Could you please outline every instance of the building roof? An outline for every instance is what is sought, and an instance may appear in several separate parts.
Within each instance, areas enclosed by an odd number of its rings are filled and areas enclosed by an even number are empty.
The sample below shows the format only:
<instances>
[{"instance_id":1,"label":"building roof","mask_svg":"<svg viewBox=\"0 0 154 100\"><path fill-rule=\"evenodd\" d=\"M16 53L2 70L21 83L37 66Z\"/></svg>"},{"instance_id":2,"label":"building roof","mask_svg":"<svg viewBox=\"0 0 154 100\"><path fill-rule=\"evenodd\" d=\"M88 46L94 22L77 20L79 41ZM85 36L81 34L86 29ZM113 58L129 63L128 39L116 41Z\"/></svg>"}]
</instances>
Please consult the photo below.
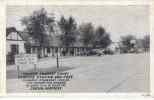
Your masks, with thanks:
<instances>
[{"instance_id":1,"label":"building roof","mask_svg":"<svg viewBox=\"0 0 154 100\"><path fill-rule=\"evenodd\" d=\"M6 36L7 36L12 32L17 32L16 28L14 27L8 27L6 30Z\"/></svg>"},{"instance_id":2,"label":"building roof","mask_svg":"<svg viewBox=\"0 0 154 100\"><path fill-rule=\"evenodd\" d=\"M7 36L12 32L17 32L17 34L19 34L23 40L27 41L30 36L29 34L25 32L17 31L16 28L12 27L8 27L6 30L6 36Z\"/></svg>"},{"instance_id":3,"label":"building roof","mask_svg":"<svg viewBox=\"0 0 154 100\"><path fill-rule=\"evenodd\" d=\"M24 39L27 39L23 36L24 35L20 33L22 32L17 31L15 27L8 27L6 30L6 38L10 33L14 32L18 32L17 33L25 42L26 40Z\"/></svg>"}]
</instances>

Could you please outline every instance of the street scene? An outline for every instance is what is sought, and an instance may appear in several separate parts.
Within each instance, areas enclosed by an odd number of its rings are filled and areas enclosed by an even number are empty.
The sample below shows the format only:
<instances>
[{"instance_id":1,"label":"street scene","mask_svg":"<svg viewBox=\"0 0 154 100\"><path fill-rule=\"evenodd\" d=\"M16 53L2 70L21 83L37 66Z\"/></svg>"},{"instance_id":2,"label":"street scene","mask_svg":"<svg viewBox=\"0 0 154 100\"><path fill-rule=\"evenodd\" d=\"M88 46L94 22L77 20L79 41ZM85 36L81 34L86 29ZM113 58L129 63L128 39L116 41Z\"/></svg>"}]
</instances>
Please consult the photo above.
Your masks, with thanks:
<instances>
[{"instance_id":1,"label":"street scene","mask_svg":"<svg viewBox=\"0 0 154 100\"><path fill-rule=\"evenodd\" d=\"M150 92L150 45L149 20L149 8L147 5L121 6L102 6L97 6L93 7L89 6L7 6L7 17L6 40L6 88L8 93L53 93L57 92L70 93L79 93L83 92L92 93L146 93Z\"/></svg>"}]
</instances>

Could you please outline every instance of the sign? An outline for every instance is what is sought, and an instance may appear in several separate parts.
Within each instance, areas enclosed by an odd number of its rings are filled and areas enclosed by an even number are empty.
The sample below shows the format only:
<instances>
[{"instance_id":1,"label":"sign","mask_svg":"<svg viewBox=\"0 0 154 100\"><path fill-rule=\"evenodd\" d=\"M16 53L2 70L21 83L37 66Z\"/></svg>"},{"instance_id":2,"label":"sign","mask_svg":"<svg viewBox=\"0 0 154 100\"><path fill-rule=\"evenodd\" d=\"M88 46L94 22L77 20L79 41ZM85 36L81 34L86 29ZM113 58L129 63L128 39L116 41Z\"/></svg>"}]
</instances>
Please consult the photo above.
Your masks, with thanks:
<instances>
[{"instance_id":1,"label":"sign","mask_svg":"<svg viewBox=\"0 0 154 100\"><path fill-rule=\"evenodd\" d=\"M32 64L37 64L37 55L35 54L17 54L19 55L15 55L15 64L18 65Z\"/></svg>"}]
</instances>

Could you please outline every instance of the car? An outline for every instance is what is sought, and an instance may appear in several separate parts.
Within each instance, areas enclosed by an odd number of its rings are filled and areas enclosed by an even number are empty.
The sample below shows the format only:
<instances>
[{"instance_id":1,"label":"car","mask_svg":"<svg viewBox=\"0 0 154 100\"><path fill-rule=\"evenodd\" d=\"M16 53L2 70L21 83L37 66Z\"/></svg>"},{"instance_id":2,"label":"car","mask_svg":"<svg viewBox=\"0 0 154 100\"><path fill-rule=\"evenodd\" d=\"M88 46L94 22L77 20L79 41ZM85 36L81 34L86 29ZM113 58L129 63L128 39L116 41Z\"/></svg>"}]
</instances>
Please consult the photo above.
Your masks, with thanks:
<instances>
[{"instance_id":1,"label":"car","mask_svg":"<svg viewBox=\"0 0 154 100\"><path fill-rule=\"evenodd\" d=\"M88 56L97 55L97 56L101 56L103 54L99 51L101 50L95 49L91 49L93 50L89 50L87 53Z\"/></svg>"}]
</instances>

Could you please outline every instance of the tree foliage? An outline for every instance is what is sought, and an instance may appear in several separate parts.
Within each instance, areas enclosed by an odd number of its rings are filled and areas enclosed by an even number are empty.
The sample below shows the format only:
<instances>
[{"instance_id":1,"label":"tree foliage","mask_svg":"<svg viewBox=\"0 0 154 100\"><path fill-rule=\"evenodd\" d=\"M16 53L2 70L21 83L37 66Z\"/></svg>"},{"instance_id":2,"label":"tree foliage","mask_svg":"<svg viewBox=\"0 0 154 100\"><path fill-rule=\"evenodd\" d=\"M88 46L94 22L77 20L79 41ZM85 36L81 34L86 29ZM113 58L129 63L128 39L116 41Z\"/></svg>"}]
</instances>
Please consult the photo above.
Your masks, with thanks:
<instances>
[{"instance_id":1,"label":"tree foliage","mask_svg":"<svg viewBox=\"0 0 154 100\"><path fill-rule=\"evenodd\" d=\"M94 46L97 47L105 48L109 46L110 45L112 41L111 42L110 35L107 33L106 33L105 29L103 27L99 26L96 30L95 35L95 39Z\"/></svg>"},{"instance_id":2,"label":"tree foliage","mask_svg":"<svg viewBox=\"0 0 154 100\"><path fill-rule=\"evenodd\" d=\"M81 36L81 42L82 42L84 46L93 46L94 38L94 28L92 24L90 23L85 23L79 26L81 27L79 28Z\"/></svg>"},{"instance_id":3,"label":"tree foliage","mask_svg":"<svg viewBox=\"0 0 154 100\"><path fill-rule=\"evenodd\" d=\"M142 38L143 47L145 51L148 51L150 47L150 36L149 35L145 35L143 39Z\"/></svg>"},{"instance_id":4,"label":"tree foliage","mask_svg":"<svg viewBox=\"0 0 154 100\"><path fill-rule=\"evenodd\" d=\"M66 46L66 47L73 46L73 45L76 41L77 26L75 19L71 16L67 19L66 18L65 19L63 15L60 19L60 21L58 23L60 27L62 34L60 36L61 45Z\"/></svg>"},{"instance_id":5,"label":"tree foliage","mask_svg":"<svg viewBox=\"0 0 154 100\"><path fill-rule=\"evenodd\" d=\"M25 30L34 38L32 39L37 39L35 40L39 41L40 46L44 46L48 41L46 41L46 37L48 37L47 31L51 31L49 32L53 31L53 27L51 23L55 22L54 21L54 18L48 16L46 10L43 8L37 11L34 11L32 14L32 15L25 17L21 20L22 24L23 25L25 26Z\"/></svg>"}]
</instances>

